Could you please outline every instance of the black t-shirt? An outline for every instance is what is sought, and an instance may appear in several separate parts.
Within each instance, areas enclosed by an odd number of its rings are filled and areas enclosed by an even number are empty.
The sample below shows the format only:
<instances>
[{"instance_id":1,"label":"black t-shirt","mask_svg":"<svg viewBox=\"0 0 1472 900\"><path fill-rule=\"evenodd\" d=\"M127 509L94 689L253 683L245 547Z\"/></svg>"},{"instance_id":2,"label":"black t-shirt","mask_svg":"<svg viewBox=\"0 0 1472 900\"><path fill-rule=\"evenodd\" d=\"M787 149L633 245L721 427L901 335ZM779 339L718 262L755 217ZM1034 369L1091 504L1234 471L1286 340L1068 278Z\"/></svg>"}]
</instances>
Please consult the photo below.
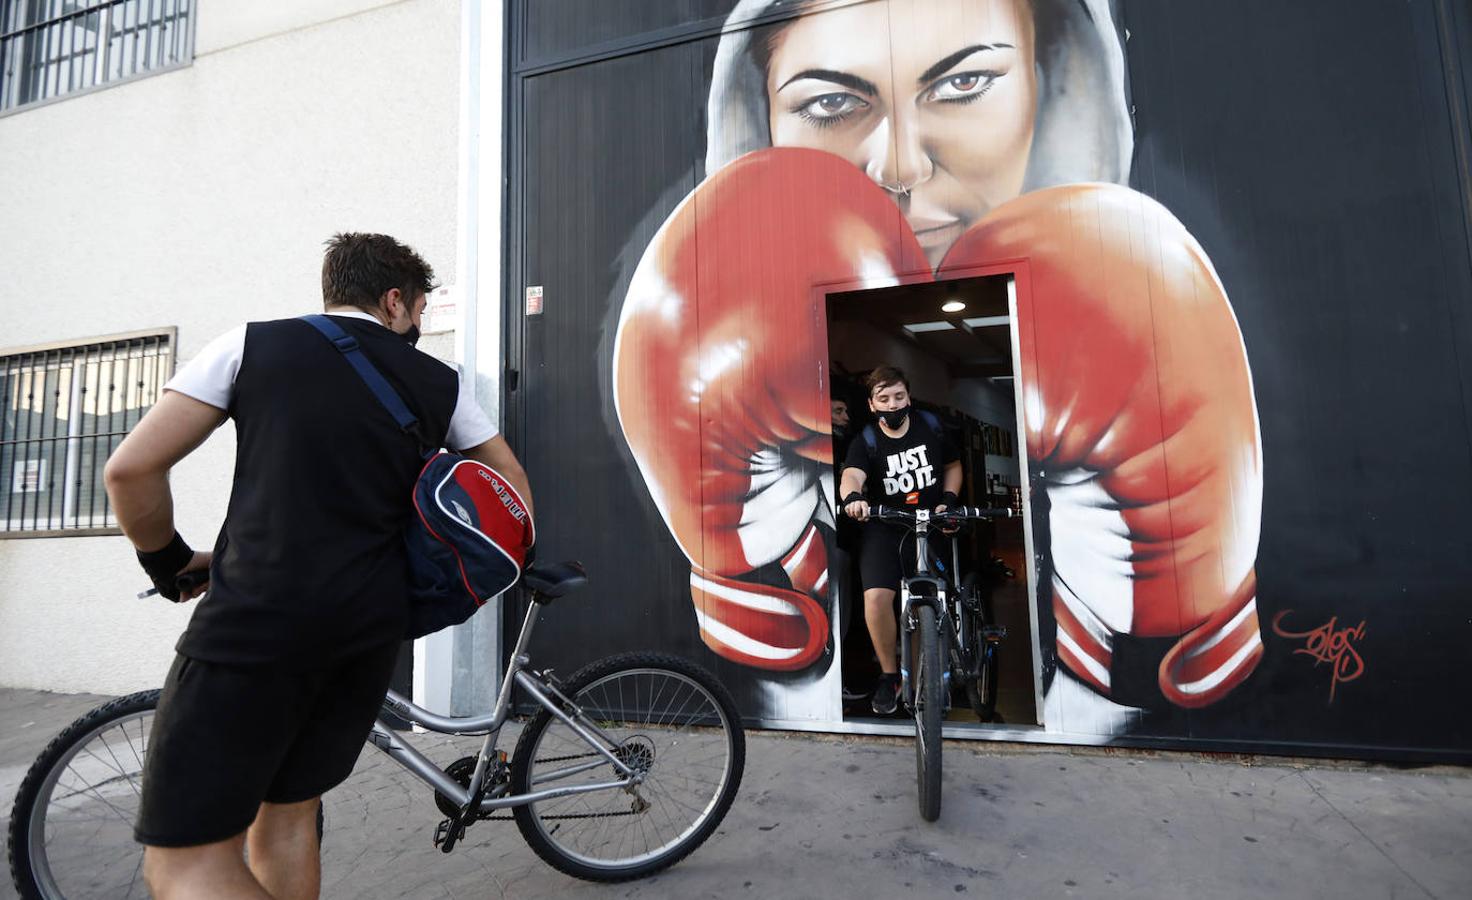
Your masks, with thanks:
<instances>
[{"instance_id":1,"label":"black t-shirt","mask_svg":"<svg viewBox=\"0 0 1472 900\"><path fill-rule=\"evenodd\" d=\"M237 428L237 456L229 508L213 554L210 591L199 605L177 647L186 656L229 664L272 664L295 669L314 669L402 637L408 618L408 564L402 534L411 511L411 488L423 464L416 439L403 432L345 359L323 335L303 321L292 319L249 324L227 412ZM359 342L362 350L419 420L426 441L444 442L456 406L459 380L455 371L375 322L340 317L333 320Z\"/></svg>"},{"instance_id":2,"label":"black t-shirt","mask_svg":"<svg viewBox=\"0 0 1472 900\"><path fill-rule=\"evenodd\" d=\"M940 503L944 490L944 467L960 458L957 449L939 427L932 428L925 415L912 410L907 431L901 438L890 438L877 423L869 425L853 439L845 459L844 468L857 468L866 472L865 494L869 502L891 506L932 508ZM870 435L875 449L870 449Z\"/></svg>"}]
</instances>

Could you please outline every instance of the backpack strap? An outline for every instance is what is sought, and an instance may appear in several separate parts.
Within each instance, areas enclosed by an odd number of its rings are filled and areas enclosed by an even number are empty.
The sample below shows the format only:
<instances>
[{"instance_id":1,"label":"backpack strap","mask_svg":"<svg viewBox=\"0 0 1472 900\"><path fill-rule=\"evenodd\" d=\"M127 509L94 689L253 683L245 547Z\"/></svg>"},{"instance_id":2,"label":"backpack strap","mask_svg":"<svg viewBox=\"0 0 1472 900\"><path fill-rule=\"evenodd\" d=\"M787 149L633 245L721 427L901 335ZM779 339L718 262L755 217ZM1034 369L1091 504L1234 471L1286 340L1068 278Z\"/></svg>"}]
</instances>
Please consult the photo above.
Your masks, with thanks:
<instances>
[{"instance_id":1,"label":"backpack strap","mask_svg":"<svg viewBox=\"0 0 1472 900\"><path fill-rule=\"evenodd\" d=\"M938 435L943 435L943 429L939 417L929 410L917 409L916 412L918 412L922 420Z\"/></svg>"},{"instance_id":2,"label":"backpack strap","mask_svg":"<svg viewBox=\"0 0 1472 900\"><path fill-rule=\"evenodd\" d=\"M875 427L873 423L869 423L862 429L861 434L868 449L871 456L877 452L877 435L875 431Z\"/></svg>"},{"instance_id":3,"label":"backpack strap","mask_svg":"<svg viewBox=\"0 0 1472 900\"><path fill-rule=\"evenodd\" d=\"M418 421L398 394L361 350L357 339L348 334L326 315L314 314L300 317L327 338L349 363L383 406L391 415L403 431L412 435L423 442L418 430Z\"/></svg>"}]
</instances>

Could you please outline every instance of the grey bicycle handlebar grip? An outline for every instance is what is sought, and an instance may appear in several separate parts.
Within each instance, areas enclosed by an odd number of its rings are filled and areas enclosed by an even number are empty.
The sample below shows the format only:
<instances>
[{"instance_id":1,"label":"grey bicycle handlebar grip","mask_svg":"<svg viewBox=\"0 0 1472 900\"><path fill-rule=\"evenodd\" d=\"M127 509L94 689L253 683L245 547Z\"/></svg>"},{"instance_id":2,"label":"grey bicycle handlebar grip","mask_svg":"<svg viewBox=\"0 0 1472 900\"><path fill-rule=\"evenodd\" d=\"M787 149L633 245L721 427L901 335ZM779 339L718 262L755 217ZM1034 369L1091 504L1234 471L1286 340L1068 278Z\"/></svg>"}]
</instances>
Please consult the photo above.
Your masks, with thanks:
<instances>
[{"instance_id":1,"label":"grey bicycle handlebar grip","mask_svg":"<svg viewBox=\"0 0 1472 900\"><path fill-rule=\"evenodd\" d=\"M1016 516L1017 512L1011 507L983 508L962 506L957 508L957 511L970 518L1008 518Z\"/></svg>"},{"instance_id":2,"label":"grey bicycle handlebar grip","mask_svg":"<svg viewBox=\"0 0 1472 900\"><path fill-rule=\"evenodd\" d=\"M186 592L209 582L209 569L201 569L179 574L175 577L175 582L181 592ZM158 589L151 588L137 594L138 598L143 599L158 594Z\"/></svg>"}]
</instances>

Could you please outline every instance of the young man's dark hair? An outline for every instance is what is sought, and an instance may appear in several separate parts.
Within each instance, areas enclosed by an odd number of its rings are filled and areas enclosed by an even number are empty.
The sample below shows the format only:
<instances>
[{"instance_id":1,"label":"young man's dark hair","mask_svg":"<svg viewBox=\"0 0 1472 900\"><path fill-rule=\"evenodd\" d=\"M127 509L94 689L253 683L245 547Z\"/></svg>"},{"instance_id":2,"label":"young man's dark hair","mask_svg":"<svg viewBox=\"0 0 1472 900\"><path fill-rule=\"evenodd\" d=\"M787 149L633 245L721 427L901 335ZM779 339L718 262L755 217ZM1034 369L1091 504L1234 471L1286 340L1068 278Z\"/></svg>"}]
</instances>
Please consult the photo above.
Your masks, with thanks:
<instances>
[{"instance_id":1,"label":"young man's dark hair","mask_svg":"<svg viewBox=\"0 0 1472 900\"><path fill-rule=\"evenodd\" d=\"M337 234L327 242L322 271L322 292L325 306L348 305L371 311L376 309L383 294L397 287L411 303L420 293L427 294L435 290L434 274L430 265L413 250L388 235L350 232Z\"/></svg>"},{"instance_id":2,"label":"young man's dark hair","mask_svg":"<svg viewBox=\"0 0 1472 900\"><path fill-rule=\"evenodd\" d=\"M907 392L911 390L907 377L903 371L897 367L886 365L882 365L875 368L866 376L864 383L867 394L872 395L876 389L893 384L903 384Z\"/></svg>"}]
</instances>

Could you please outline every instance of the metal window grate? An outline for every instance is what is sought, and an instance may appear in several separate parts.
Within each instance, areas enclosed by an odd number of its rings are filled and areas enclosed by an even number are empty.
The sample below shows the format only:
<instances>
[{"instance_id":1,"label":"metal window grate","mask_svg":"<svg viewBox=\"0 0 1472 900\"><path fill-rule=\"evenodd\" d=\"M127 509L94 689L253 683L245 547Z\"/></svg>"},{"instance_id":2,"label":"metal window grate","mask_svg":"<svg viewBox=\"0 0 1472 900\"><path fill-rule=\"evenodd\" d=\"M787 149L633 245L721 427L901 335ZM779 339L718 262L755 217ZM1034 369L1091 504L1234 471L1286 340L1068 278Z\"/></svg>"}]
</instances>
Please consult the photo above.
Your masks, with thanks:
<instances>
[{"instance_id":1,"label":"metal window grate","mask_svg":"<svg viewBox=\"0 0 1472 900\"><path fill-rule=\"evenodd\" d=\"M64 346L53 346L0 356L0 478L0 537L113 528L117 527L103 485L103 468L113 449L158 399L174 365L172 332L150 332Z\"/></svg>"},{"instance_id":2,"label":"metal window grate","mask_svg":"<svg viewBox=\"0 0 1472 900\"><path fill-rule=\"evenodd\" d=\"M0 113L69 94L182 65L193 58L193 35L191 21L195 0L0 0Z\"/></svg>"}]
</instances>

